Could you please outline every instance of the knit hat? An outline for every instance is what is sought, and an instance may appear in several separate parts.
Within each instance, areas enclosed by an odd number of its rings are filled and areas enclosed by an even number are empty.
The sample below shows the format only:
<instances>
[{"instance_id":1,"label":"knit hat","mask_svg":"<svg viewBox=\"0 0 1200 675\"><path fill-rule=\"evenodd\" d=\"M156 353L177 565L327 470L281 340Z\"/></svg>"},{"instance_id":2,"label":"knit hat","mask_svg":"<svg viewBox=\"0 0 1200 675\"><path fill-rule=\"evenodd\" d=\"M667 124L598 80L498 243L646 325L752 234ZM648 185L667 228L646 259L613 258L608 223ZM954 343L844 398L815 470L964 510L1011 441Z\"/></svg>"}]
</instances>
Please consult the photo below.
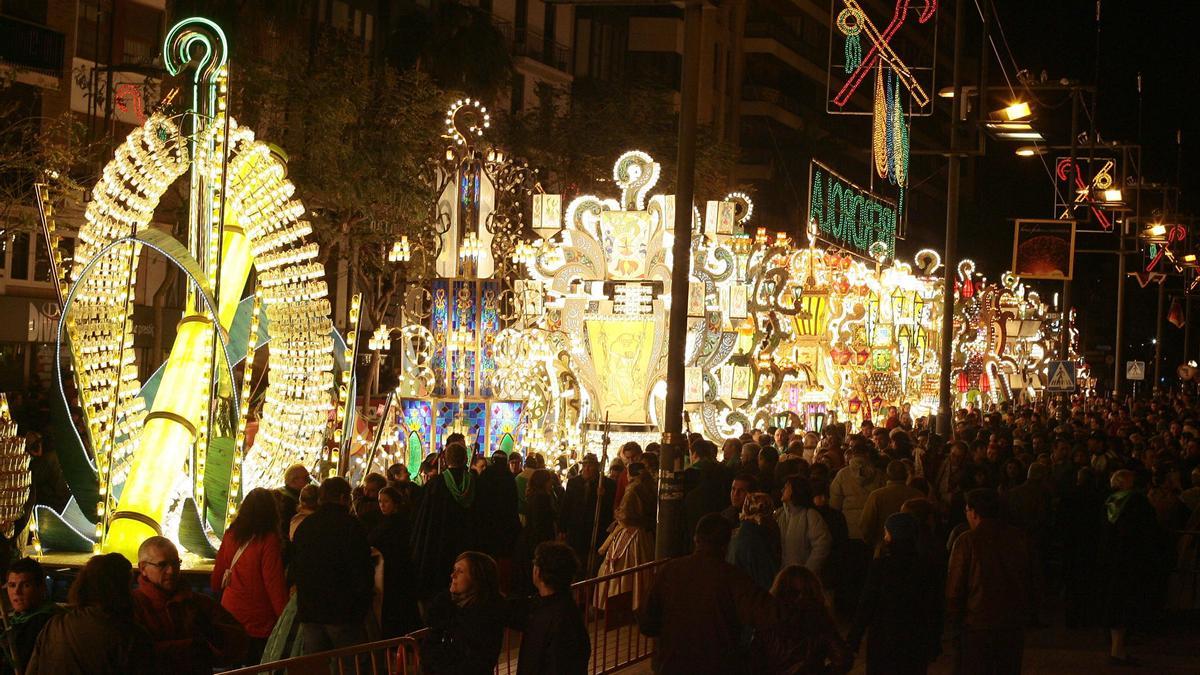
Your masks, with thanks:
<instances>
[{"instance_id":1,"label":"knit hat","mask_svg":"<svg viewBox=\"0 0 1200 675\"><path fill-rule=\"evenodd\" d=\"M885 524L885 528L890 535L893 541L902 541L915 540L918 534L918 522L914 516L908 513L896 513L887 518Z\"/></svg>"}]
</instances>

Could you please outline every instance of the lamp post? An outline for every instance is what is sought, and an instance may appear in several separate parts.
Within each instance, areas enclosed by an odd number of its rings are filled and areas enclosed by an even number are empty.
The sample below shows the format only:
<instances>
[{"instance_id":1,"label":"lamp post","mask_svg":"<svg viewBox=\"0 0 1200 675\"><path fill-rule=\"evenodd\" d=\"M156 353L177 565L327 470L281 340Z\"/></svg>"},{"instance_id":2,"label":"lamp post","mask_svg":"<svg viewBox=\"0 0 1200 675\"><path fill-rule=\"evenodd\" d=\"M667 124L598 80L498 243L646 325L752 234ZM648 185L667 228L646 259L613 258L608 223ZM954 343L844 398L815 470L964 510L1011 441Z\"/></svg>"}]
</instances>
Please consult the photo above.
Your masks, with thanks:
<instances>
[{"instance_id":1,"label":"lamp post","mask_svg":"<svg viewBox=\"0 0 1200 675\"><path fill-rule=\"evenodd\" d=\"M943 292L943 306L940 355L939 410L937 421L937 432L948 440L951 429L952 403L950 380L952 365L954 300L954 275L957 269L958 253L957 249L959 198L960 160L958 149L959 107L965 107L965 99L961 86L961 54L965 17L965 0L957 0L955 14L955 42L952 72L954 92L950 125L950 144L948 162L947 198L944 254L945 276Z\"/></svg>"}]
</instances>

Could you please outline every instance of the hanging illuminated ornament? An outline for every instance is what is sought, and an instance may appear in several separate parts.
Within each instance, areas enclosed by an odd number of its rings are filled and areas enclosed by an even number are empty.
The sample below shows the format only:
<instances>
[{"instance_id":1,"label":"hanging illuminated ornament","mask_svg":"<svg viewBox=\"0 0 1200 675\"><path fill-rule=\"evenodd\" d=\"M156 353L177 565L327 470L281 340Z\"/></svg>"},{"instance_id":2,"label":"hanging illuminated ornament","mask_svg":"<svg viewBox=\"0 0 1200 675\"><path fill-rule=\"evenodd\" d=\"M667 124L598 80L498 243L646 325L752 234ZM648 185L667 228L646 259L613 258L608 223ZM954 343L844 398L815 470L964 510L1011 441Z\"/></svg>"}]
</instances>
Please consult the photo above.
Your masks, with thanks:
<instances>
[{"instance_id":1,"label":"hanging illuminated ornament","mask_svg":"<svg viewBox=\"0 0 1200 675\"><path fill-rule=\"evenodd\" d=\"M837 18L837 26L839 30L845 37L844 56L845 54L844 72L851 75L862 63L863 56L860 35L863 31L864 17L861 11L855 8L848 8L840 12Z\"/></svg>"},{"instance_id":2,"label":"hanging illuminated ornament","mask_svg":"<svg viewBox=\"0 0 1200 675\"><path fill-rule=\"evenodd\" d=\"M850 415L855 415L862 409L862 401L856 393L853 397L848 400L847 405L847 409Z\"/></svg>"},{"instance_id":3,"label":"hanging illuminated ornament","mask_svg":"<svg viewBox=\"0 0 1200 675\"><path fill-rule=\"evenodd\" d=\"M889 162L890 178L892 182L902 188L906 186L908 169L909 149L908 133L900 97L900 88L889 72L889 87L890 91L889 102L889 129L890 133L889 150Z\"/></svg>"},{"instance_id":4,"label":"hanging illuminated ornament","mask_svg":"<svg viewBox=\"0 0 1200 675\"><path fill-rule=\"evenodd\" d=\"M872 143L874 164L877 175L881 178L888 178L888 159L887 144L888 126L887 121L888 101L885 94L882 61L877 68L873 112Z\"/></svg>"}]
</instances>

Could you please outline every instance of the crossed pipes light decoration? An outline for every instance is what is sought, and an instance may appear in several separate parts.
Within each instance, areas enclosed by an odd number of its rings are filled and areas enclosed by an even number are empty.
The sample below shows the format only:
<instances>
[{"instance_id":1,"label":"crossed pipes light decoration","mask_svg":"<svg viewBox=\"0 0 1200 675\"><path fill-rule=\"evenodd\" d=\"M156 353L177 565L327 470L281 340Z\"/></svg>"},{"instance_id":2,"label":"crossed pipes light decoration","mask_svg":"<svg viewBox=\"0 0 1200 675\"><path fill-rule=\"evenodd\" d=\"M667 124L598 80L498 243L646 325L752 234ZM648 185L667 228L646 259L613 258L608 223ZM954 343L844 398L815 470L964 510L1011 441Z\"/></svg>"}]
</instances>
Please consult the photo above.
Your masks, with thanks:
<instances>
[{"instance_id":1,"label":"crossed pipes light decoration","mask_svg":"<svg viewBox=\"0 0 1200 675\"><path fill-rule=\"evenodd\" d=\"M832 101L839 107L844 108L880 59L884 61L893 71L897 79L910 93L915 103L922 107L930 103L930 96L921 86L909 68L891 46L891 42L908 17L912 4L911 0L896 0L895 12L888 24L880 31L868 17L857 0L843 0L845 7L837 16L837 27L846 37L848 42L859 40L859 34L865 34L872 43L870 48L853 69L846 81ZM925 24L935 16L938 0L928 0L917 16L918 23Z\"/></svg>"}]
</instances>

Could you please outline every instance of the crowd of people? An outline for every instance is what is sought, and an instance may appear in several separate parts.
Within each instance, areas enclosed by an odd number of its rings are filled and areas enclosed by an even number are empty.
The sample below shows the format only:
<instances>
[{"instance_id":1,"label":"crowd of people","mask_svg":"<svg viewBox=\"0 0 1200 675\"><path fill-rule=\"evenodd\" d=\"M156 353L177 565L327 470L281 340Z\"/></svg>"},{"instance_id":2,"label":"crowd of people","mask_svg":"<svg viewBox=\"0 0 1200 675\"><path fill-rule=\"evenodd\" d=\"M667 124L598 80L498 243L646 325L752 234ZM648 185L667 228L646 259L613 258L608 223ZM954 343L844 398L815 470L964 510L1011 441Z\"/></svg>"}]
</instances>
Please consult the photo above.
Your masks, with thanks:
<instances>
[{"instance_id":1,"label":"crowd of people","mask_svg":"<svg viewBox=\"0 0 1200 675\"><path fill-rule=\"evenodd\" d=\"M207 590L183 584L179 551L164 537L144 541L135 568L119 554L95 555L74 580L66 609L48 600L43 569L31 558L12 562L5 578L13 614L4 655L25 673L196 672L324 651L420 631L422 667L428 673L492 673L501 654L504 628L521 631L518 673L585 673L592 647L572 583L600 575L589 609L603 610L608 598L629 592L640 632L657 639L653 665L658 673L842 673L861 655L868 673L922 673L946 651L960 673L1019 673L1026 630L1050 620L1059 606L1068 626L1107 629L1113 666L1137 664L1127 647L1129 634L1161 620L1165 609L1197 609L1196 577L1171 571L1195 568L1200 504L1200 404L1188 395L1163 393L1147 400L1087 399L956 412L948 440L902 408L891 408L879 423L834 423L817 430L761 429L716 444L692 434L681 499L687 552L651 571L608 577L653 559L657 535L659 447L626 443L606 466L593 454L549 469L537 453L471 457L462 436L451 436L442 452L425 459L416 478L399 464L354 486L339 476L315 484L302 464L289 468L279 489L254 489L245 497L223 538Z\"/></svg>"}]
</instances>

